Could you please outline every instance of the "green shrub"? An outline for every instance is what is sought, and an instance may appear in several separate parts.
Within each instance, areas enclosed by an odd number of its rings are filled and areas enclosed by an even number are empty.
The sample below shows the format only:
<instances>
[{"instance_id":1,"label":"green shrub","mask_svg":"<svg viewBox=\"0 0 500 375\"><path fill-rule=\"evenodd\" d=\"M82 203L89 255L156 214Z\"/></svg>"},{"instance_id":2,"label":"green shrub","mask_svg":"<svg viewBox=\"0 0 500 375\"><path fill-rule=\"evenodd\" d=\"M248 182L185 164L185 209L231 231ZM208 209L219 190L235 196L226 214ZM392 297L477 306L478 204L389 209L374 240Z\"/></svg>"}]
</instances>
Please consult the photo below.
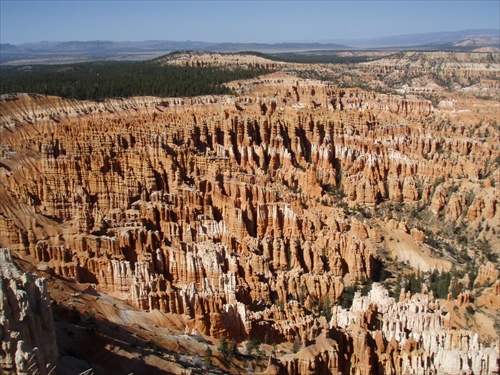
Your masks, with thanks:
<instances>
[{"instance_id":1,"label":"green shrub","mask_svg":"<svg viewBox=\"0 0 500 375\"><path fill-rule=\"evenodd\" d=\"M97 323L95 314L92 312L86 312L83 318L83 326L86 331L93 333L97 331Z\"/></svg>"},{"instance_id":2,"label":"green shrub","mask_svg":"<svg viewBox=\"0 0 500 375\"><path fill-rule=\"evenodd\" d=\"M224 336L220 341L218 348L218 350L222 355L225 359L230 361L235 357L237 353L236 342L232 339L228 341Z\"/></svg>"}]
</instances>

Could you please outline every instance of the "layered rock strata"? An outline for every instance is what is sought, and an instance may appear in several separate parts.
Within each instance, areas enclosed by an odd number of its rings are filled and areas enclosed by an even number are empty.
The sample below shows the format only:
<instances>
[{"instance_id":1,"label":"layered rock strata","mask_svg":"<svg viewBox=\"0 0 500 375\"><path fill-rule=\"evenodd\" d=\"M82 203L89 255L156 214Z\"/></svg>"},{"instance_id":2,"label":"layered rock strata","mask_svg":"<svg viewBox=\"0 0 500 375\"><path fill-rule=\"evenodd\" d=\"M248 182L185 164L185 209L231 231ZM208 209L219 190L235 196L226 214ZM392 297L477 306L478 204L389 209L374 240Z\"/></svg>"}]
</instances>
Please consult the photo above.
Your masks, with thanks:
<instances>
[{"instance_id":1,"label":"layered rock strata","mask_svg":"<svg viewBox=\"0 0 500 375\"><path fill-rule=\"evenodd\" d=\"M215 337L229 336L241 340L251 337L293 342L297 337L311 344L328 326L326 320L317 316L322 306L338 301L345 286L375 277L377 270L376 252L385 240L379 229L382 224L368 220L382 202L417 208L429 208L429 214L469 227L494 227L498 218L496 180L498 149L491 143L499 136L493 126L488 137L476 137L481 125L470 119L449 124L447 115L436 111L429 101L334 87L328 83L303 80L277 73L245 84L240 97L203 97L187 99L132 98L99 103L68 101L53 97L18 95L1 100L0 216L0 242L47 272L82 283L94 283L97 289L125 299L144 310L156 310L181 316L186 328ZM352 344L362 349L370 338L361 330ZM422 230L410 228L418 247L426 239ZM335 346L327 335L320 345L333 353ZM388 366L398 372L402 364ZM411 232L402 222L400 231ZM328 354L325 362L337 361ZM371 353L358 354L371 359Z\"/></svg>"}]
</instances>

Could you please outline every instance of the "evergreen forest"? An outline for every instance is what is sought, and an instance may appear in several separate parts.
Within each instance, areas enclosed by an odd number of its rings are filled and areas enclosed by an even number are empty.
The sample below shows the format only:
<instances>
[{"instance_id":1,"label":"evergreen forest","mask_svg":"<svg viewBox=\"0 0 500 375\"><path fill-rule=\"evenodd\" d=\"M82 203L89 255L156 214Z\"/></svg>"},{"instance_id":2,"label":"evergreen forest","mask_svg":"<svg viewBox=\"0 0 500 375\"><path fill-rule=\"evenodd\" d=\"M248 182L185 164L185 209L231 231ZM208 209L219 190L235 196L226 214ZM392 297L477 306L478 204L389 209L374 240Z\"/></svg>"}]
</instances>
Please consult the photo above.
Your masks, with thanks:
<instances>
[{"instance_id":1,"label":"evergreen forest","mask_svg":"<svg viewBox=\"0 0 500 375\"><path fill-rule=\"evenodd\" d=\"M252 78L269 72L268 70L252 68L236 68L226 69L210 67L192 67L165 65L161 65L154 60L129 62L103 61L58 65L0 66L0 95L16 93L33 93L59 96L72 99L102 100L115 97L152 96L166 97L231 94L231 90L223 84L235 80Z\"/></svg>"}]
</instances>

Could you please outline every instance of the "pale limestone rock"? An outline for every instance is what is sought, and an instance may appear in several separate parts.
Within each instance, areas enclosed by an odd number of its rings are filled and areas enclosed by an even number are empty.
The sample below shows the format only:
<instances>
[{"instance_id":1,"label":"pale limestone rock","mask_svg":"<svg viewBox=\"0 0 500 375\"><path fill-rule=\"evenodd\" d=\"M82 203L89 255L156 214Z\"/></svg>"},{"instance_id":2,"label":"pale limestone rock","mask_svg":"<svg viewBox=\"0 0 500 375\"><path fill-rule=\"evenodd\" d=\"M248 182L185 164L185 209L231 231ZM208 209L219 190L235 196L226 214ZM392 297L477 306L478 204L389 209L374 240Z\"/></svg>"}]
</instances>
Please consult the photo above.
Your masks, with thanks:
<instances>
[{"instance_id":1,"label":"pale limestone rock","mask_svg":"<svg viewBox=\"0 0 500 375\"><path fill-rule=\"evenodd\" d=\"M50 299L44 279L37 278L32 275L20 272L13 263L10 249L2 248L0 252L0 332L1 344L0 369L2 373L11 374L31 374L35 372L44 375L52 371L56 364L58 357L58 352L55 334L55 328L50 305Z\"/></svg>"},{"instance_id":2,"label":"pale limestone rock","mask_svg":"<svg viewBox=\"0 0 500 375\"><path fill-rule=\"evenodd\" d=\"M370 311L376 311L378 315L376 326L378 330L371 333L378 337L375 332L381 332L384 342L391 342L395 350L400 352L401 361L397 362L393 365L385 361L385 371L390 374L407 373L423 374L440 373L469 373L489 375L499 371L498 362L500 355L496 343L491 347L486 347L478 341L478 335L469 331L455 330L447 328L448 315L437 304L432 302L428 295L418 294L397 303L388 296L388 292L380 285L375 283L367 296L363 297L358 292L355 297L351 309L347 311L337 306L333 310L333 316L330 327L344 327L349 337L354 331L359 338L363 329L352 330L353 327L363 323L362 316ZM371 358L368 354L364 353L360 345L358 358ZM385 346L380 342L379 347Z\"/></svg>"}]
</instances>

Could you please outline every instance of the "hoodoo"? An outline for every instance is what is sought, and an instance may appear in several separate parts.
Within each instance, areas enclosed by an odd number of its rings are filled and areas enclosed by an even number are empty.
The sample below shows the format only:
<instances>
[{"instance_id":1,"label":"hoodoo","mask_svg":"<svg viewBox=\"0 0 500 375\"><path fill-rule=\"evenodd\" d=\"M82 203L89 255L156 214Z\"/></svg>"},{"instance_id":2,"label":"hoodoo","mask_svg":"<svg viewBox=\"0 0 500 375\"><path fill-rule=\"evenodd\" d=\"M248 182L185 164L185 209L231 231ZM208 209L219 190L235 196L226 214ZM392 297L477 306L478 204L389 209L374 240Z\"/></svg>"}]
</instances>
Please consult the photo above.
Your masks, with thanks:
<instances>
[{"instance_id":1,"label":"hoodoo","mask_svg":"<svg viewBox=\"0 0 500 375\"><path fill-rule=\"evenodd\" d=\"M182 373L188 369L215 366L227 372L241 373L250 362L266 373L315 374L462 374L491 375L499 372L498 168L499 158L498 102L457 93L449 104L434 91L400 93L364 88L347 88L322 80L299 78L307 72L305 64L266 63L264 58L253 58L247 64L286 71L228 84L238 95L179 98L136 97L95 102L34 94L4 95L0 101L0 246L9 247L26 272L15 269L10 251L1 250L1 362L4 373L28 373L34 365L42 375L57 365L56 327L60 336L61 374L72 360L84 372L86 360L101 373L117 373L105 361L123 357L120 370L131 372L137 362L143 371ZM434 67L423 65L412 73L420 78L403 75L420 55L411 53L406 61L388 59L355 65L356 74L371 81L385 74L408 78L408 84L423 85ZM181 55L171 64L226 67L241 64L244 58L224 60L224 55ZM463 73L480 81L493 72L498 75L498 62L483 69L480 56L458 57L473 60ZM463 71L450 60L444 72ZM96 321L96 327L88 325L89 313ZM56 328L48 292L52 295Z\"/></svg>"}]
</instances>

